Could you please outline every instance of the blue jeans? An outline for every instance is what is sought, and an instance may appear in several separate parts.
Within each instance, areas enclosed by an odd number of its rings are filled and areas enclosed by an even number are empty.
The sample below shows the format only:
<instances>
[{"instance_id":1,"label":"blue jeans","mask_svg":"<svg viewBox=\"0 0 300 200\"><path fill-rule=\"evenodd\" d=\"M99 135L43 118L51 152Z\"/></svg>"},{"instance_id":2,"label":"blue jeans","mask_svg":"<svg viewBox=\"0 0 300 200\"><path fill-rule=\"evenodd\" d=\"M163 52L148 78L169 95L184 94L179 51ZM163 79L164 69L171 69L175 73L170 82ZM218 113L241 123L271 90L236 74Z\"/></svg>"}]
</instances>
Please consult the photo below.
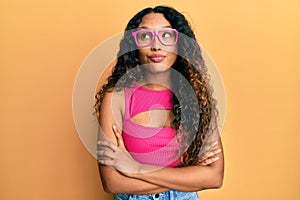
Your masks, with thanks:
<instances>
[{"instance_id":1,"label":"blue jeans","mask_svg":"<svg viewBox=\"0 0 300 200\"><path fill-rule=\"evenodd\" d=\"M182 192L174 190L170 190L170 191L163 192L155 194L140 195L130 194L117 194L114 196L114 200L198 200L198 193L196 192Z\"/></svg>"}]
</instances>

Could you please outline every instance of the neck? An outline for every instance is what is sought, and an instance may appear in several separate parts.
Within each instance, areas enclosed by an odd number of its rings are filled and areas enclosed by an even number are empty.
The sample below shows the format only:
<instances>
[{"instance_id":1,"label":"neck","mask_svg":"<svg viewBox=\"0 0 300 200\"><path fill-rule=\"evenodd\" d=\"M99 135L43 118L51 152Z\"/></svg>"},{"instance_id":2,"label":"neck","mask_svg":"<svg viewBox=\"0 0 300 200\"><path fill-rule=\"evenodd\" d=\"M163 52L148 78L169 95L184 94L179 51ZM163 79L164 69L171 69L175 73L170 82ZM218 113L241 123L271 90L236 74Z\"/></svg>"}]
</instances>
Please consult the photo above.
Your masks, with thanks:
<instances>
[{"instance_id":1,"label":"neck","mask_svg":"<svg viewBox=\"0 0 300 200\"><path fill-rule=\"evenodd\" d=\"M169 70L164 72L158 73L146 73L143 81L142 82L142 83L146 88L154 90L163 90L168 89L171 87L170 80L170 72Z\"/></svg>"}]
</instances>

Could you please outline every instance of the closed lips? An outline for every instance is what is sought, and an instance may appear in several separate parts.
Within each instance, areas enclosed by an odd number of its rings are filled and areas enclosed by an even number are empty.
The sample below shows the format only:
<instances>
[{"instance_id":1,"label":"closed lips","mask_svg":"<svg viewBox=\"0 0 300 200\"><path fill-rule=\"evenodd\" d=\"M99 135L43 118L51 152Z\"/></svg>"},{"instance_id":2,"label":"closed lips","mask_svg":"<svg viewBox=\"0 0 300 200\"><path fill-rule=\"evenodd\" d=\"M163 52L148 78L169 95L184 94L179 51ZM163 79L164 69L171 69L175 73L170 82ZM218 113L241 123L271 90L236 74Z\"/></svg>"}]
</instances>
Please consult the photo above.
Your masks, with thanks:
<instances>
[{"instance_id":1,"label":"closed lips","mask_svg":"<svg viewBox=\"0 0 300 200\"><path fill-rule=\"evenodd\" d=\"M151 61L156 62L160 62L166 57L164 56L159 54L155 54L155 55L150 56Z\"/></svg>"}]
</instances>

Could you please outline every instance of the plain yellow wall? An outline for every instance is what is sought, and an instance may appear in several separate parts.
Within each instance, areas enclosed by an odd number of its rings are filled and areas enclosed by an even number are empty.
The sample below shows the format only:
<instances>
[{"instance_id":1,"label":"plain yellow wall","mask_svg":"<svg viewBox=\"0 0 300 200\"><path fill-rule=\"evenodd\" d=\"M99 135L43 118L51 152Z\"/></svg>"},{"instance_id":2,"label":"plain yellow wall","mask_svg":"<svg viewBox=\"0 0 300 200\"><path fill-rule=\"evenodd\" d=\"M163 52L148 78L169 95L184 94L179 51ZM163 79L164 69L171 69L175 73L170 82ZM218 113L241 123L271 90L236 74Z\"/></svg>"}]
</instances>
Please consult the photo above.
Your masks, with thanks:
<instances>
[{"instance_id":1,"label":"plain yellow wall","mask_svg":"<svg viewBox=\"0 0 300 200\"><path fill-rule=\"evenodd\" d=\"M77 71L85 58L93 48L109 37L122 31L130 18L138 11L145 7L163 4L172 6L185 14L193 26L199 41L208 52L218 66L225 85L227 98L227 111L224 128L222 133L226 162L224 185L220 190L200 191L201 200L233 199L254 200L280 200L284 199L293 200L300 199L300 162L299 155L300 125L300 0L294 0L233 0L225 1L171 0L167 1L133 0L111 1L89 0L82 1L50 0L44 1L30 0L24 1L10 0L0 2L0 199L7 200L83 200L111 199L111 196L104 193L101 187L95 160L85 149L77 135L72 115L72 91Z\"/></svg>"}]
</instances>

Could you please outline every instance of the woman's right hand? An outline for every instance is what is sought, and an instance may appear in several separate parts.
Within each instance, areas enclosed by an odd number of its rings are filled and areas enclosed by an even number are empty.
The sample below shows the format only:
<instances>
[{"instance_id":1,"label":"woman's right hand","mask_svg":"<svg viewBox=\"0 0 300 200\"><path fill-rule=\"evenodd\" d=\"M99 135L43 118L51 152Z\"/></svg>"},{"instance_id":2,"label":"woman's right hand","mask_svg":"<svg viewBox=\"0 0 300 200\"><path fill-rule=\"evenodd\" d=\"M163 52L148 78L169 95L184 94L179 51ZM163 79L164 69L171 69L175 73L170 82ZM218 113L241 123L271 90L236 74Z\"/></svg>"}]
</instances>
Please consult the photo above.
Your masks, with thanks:
<instances>
[{"instance_id":1,"label":"woman's right hand","mask_svg":"<svg viewBox=\"0 0 300 200\"><path fill-rule=\"evenodd\" d=\"M114 168L122 174L129 177L133 173L139 173L143 172L143 164L136 161L126 149L123 140L121 133L122 134L121 130L115 125L114 124L112 128L115 135L117 142L117 144L112 143L114 142L102 140L104 141L98 141L98 149L97 153L98 163Z\"/></svg>"}]
</instances>

